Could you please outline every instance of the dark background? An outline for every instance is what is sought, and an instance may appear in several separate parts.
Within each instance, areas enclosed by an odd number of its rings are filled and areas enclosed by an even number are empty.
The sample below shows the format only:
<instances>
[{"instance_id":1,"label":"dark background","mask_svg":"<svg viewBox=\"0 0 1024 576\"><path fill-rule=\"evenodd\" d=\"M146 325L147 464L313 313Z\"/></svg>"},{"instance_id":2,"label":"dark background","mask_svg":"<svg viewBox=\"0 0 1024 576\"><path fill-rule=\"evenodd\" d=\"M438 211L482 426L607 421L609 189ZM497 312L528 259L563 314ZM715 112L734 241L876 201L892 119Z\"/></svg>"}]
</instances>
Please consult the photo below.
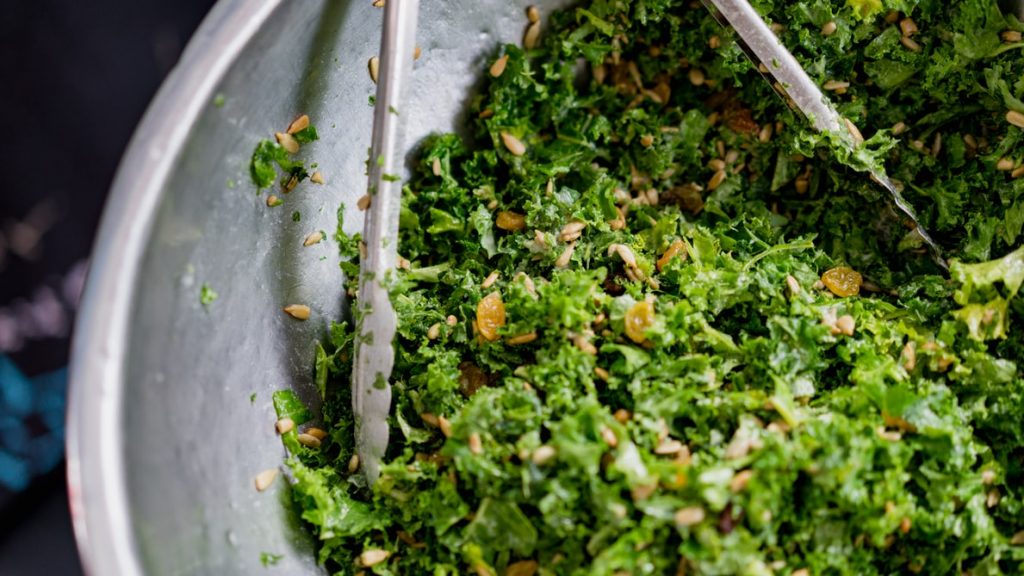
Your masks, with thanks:
<instances>
[{"instance_id":1,"label":"dark background","mask_svg":"<svg viewBox=\"0 0 1024 576\"><path fill-rule=\"evenodd\" d=\"M193 31L214 2L209 0L0 0L0 160L4 165L0 189L0 359L6 356L34 387L57 380L57 402L63 389L63 368L67 365L70 327L76 302L75 289L85 267L106 195L119 160L134 129L163 78L171 70ZM12 489L0 483L0 576L81 574L70 526L62 465L46 461L24 488ZM0 451L20 451L11 438L61 438L60 421L20 416L28 434L0 434ZM5 409L0 387L0 418Z\"/></svg>"}]
</instances>

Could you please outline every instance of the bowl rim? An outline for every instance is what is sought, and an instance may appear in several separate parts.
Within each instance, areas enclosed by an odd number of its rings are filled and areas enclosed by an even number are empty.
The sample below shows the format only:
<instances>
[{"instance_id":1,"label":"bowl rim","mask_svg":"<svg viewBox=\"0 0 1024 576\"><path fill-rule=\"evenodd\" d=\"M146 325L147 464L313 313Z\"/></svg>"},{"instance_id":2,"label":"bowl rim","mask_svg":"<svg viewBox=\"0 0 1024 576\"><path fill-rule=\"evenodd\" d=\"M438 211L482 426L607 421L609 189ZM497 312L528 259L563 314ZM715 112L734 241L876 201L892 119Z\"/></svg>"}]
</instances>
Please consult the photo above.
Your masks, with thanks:
<instances>
[{"instance_id":1,"label":"bowl rim","mask_svg":"<svg viewBox=\"0 0 1024 576\"><path fill-rule=\"evenodd\" d=\"M133 533L127 489L123 448L128 439L123 430L124 367L127 351L127 333L133 302L132 292L164 186L195 122L239 54L283 0L220 0L208 13L146 111L121 160L102 217L72 338L66 430L66 476L72 522L81 562L87 574L110 576L142 575L144 570Z\"/></svg>"}]
</instances>

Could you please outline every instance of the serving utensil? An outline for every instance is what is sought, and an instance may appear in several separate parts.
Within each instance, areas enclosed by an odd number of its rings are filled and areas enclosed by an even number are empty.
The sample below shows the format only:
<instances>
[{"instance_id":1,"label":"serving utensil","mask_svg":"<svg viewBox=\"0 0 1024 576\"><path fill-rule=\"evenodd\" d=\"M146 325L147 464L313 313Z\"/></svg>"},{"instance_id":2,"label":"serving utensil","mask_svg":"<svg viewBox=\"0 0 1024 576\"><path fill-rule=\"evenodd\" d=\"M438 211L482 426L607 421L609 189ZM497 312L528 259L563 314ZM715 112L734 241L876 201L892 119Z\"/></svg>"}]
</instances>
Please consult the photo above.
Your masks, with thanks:
<instances>
[{"instance_id":1,"label":"serving utensil","mask_svg":"<svg viewBox=\"0 0 1024 576\"><path fill-rule=\"evenodd\" d=\"M855 125L838 113L829 100L747 0L701 0L722 26L733 29L737 34L740 46L777 93L793 108L804 115L817 131L837 134L841 145L852 151L862 139ZM935 263L948 272L948 266L938 245L919 221L912 207L903 197L899 189L882 169L873 167L867 170L871 179L887 191L892 205L921 239Z\"/></svg>"},{"instance_id":2,"label":"serving utensil","mask_svg":"<svg viewBox=\"0 0 1024 576\"><path fill-rule=\"evenodd\" d=\"M357 329L352 379L352 398L356 438L356 449L363 474L371 485L379 476L379 467L389 441L388 417L391 401L390 377L394 362L393 340L396 332L397 319L390 300L389 285L397 260L398 228L402 186L398 175L402 173L405 155L404 138L403 94L410 82L414 56L418 0L387 0L382 31L379 64L376 71L377 86L371 151L368 166L368 185L369 207L365 218L363 239L367 248L360 262L359 290L355 313ZM369 69L374 76L375 61L371 60Z\"/></svg>"}]
</instances>

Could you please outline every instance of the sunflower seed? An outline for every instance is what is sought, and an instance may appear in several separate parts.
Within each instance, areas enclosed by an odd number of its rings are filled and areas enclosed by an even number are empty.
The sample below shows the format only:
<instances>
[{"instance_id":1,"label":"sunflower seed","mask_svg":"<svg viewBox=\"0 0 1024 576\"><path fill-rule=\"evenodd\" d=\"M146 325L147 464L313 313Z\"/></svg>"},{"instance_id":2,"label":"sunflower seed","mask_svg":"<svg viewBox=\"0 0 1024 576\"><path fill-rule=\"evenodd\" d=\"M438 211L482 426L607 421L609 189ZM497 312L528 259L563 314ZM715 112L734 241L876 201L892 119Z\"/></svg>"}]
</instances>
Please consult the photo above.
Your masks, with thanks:
<instances>
[{"instance_id":1,"label":"sunflower seed","mask_svg":"<svg viewBox=\"0 0 1024 576\"><path fill-rule=\"evenodd\" d=\"M278 468L272 468L259 473L254 480L255 488L260 492L264 491L270 487L276 479L279 473Z\"/></svg>"},{"instance_id":2,"label":"sunflower seed","mask_svg":"<svg viewBox=\"0 0 1024 576\"><path fill-rule=\"evenodd\" d=\"M505 340L506 344L515 346L529 343L534 341L539 337L536 331L529 332L510 337Z\"/></svg>"},{"instance_id":3,"label":"sunflower seed","mask_svg":"<svg viewBox=\"0 0 1024 576\"><path fill-rule=\"evenodd\" d=\"M526 150L525 144L515 136L507 132L501 132L500 135L503 143L507 150L515 156L521 156L525 154Z\"/></svg>"},{"instance_id":4,"label":"sunflower seed","mask_svg":"<svg viewBox=\"0 0 1024 576\"><path fill-rule=\"evenodd\" d=\"M547 445L542 445L533 451L531 457L531 461L538 466L542 466L548 463L557 456L557 451L553 446Z\"/></svg>"},{"instance_id":5,"label":"sunflower seed","mask_svg":"<svg viewBox=\"0 0 1024 576\"><path fill-rule=\"evenodd\" d=\"M892 442L900 441L903 435L899 432L886 430L883 426L876 429L877 434L881 439Z\"/></svg>"},{"instance_id":6,"label":"sunflower seed","mask_svg":"<svg viewBox=\"0 0 1024 576\"><path fill-rule=\"evenodd\" d=\"M296 154L300 148L300 144L291 134L278 132L274 134L278 143L284 150L290 154Z\"/></svg>"},{"instance_id":7,"label":"sunflower seed","mask_svg":"<svg viewBox=\"0 0 1024 576\"><path fill-rule=\"evenodd\" d=\"M501 274L497 271L492 271L485 279L481 284L481 288L486 289L491 288L498 279Z\"/></svg>"},{"instance_id":8,"label":"sunflower seed","mask_svg":"<svg viewBox=\"0 0 1024 576\"><path fill-rule=\"evenodd\" d=\"M852 315L842 315L836 321L836 328L843 334L847 336L852 336L854 333L856 322Z\"/></svg>"},{"instance_id":9,"label":"sunflower seed","mask_svg":"<svg viewBox=\"0 0 1024 576\"><path fill-rule=\"evenodd\" d=\"M672 455L682 451L684 445L680 441L673 439L666 439L659 444L654 450L655 454L662 455Z\"/></svg>"},{"instance_id":10,"label":"sunflower seed","mask_svg":"<svg viewBox=\"0 0 1024 576\"><path fill-rule=\"evenodd\" d=\"M287 133L292 135L305 129L310 125L310 120L308 115L303 114L294 120L288 127L286 131Z\"/></svg>"},{"instance_id":11,"label":"sunflower seed","mask_svg":"<svg viewBox=\"0 0 1024 576\"><path fill-rule=\"evenodd\" d=\"M997 490L992 490L987 494L986 501L986 505L988 508L992 508L996 507L999 503L1001 499L1001 493Z\"/></svg>"},{"instance_id":12,"label":"sunflower seed","mask_svg":"<svg viewBox=\"0 0 1024 576\"><path fill-rule=\"evenodd\" d=\"M450 438L452 435L452 431L451 424L449 420L443 416L437 416L438 426L442 433L446 438Z\"/></svg>"},{"instance_id":13,"label":"sunflower seed","mask_svg":"<svg viewBox=\"0 0 1024 576\"><path fill-rule=\"evenodd\" d=\"M753 476L753 471L748 469L737 473L730 482L730 490L735 493L743 491L749 483Z\"/></svg>"},{"instance_id":14,"label":"sunflower seed","mask_svg":"<svg viewBox=\"0 0 1024 576\"><path fill-rule=\"evenodd\" d=\"M540 14L538 9L535 5L528 6L527 13L528 21L532 24L539 22L540 18Z\"/></svg>"},{"instance_id":15,"label":"sunflower seed","mask_svg":"<svg viewBox=\"0 0 1024 576\"><path fill-rule=\"evenodd\" d=\"M324 234L319 231L311 233L304 239L303 244L304 247L308 247L319 243L323 240Z\"/></svg>"},{"instance_id":16,"label":"sunflower seed","mask_svg":"<svg viewBox=\"0 0 1024 576\"><path fill-rule=\"evenodd\" d=\"M583 230L587 226L586 222L576 221L572 221L565 225L560 232L559 239L564 242L569 242L579 238Z\"/></svg>"},{"instance_id":17,"label":"sunflower seed","mask_svg":"<svg viewBox=\"0 0 1024 576\"><path fill-rule=\"evenodd\" d=\"M1015 110L1011 110L1006 113L1006 120L1011 124L1015 126L1020 128L1024 128L1024 114Z\"/></svg>"},{"instance_id":18,"label":"sunflower seed","mask_svg":"<svg viewBox=\"0 0 1024 576\"><path fill-rule=\"evenodd\" d=\"M619 256L627 267L631 268L635 268L637 264L635 255L632 250L628 246L621 244L612 244L608 246L607 255L610 256L614 253Z\"/></svg>"},{"instance_id":19,"label":"sunflower seed","mask_svg":"<svg viewBox=\"0 0 1024 576\"><path fill-rule=\"evenodd\" d=\"M801 293L801 287L797 279L791 275L787 275L786 282L787 288L791 297L795 296Z\"/></svg>"},{"instance_id":20,"label":"sunflower seed","mask_svg":"<svg viewBox=\"0 0 1024 576\"><path fill-rule=\"evenodd\" d=\"M534 22L529 25L524 35L523 43L523 47L528 50L536 48L538 44L540 31L540 21Z\"/></svg>"},{"instance_id":21,"label":"sunflower seed","mask_svg":"<svg viewBox=\"0 0 1024 576\"><path fill-rule=\"evenodd\" d=\"M903 36L908 38L919 31L918 27L916 23L913 19L909 18L903 18L899 23L899 27Z\"/></svg>"},{"instance_id":22,"label":"sunflower seed","mask_svg":"<svg viewBox=\"0 0 1024 576\"><path fill-rule=\"evenodd\" d=\"M854 141L855 145L859 146L864 143L864 138L862 134L859 130L857 126L850 120L846 118L843 118L845 124L848 130Z\"/></svg>"},{"instance_id":23,"label":"sunflower seed","mask_svg":"<svg viewBox=\"0 0 1024 576\"><path fill-rule=\"evenodd\" d=\"M600 435L602 439L609 447L613 448L617 447L618 443L618 439L614 432L611 428L605 426L600 429Z\"/></svg>"},{"instance_id":24,"label":"sunflower seed","mask_svg":"<svg viewBox=\"0 0 1024 576\"><path fill-rule=\"evenodd\" d=\"M724 182L727 177L727 173L723 170L719 170L710 178L707 184L707 189L710 191L714 190Z\"/></svg>"},{"instance_id":25,"label":"sunflower seed","mask_svg":"<svg viewBox=\"0 0 1024 576\"><path fill-rule=\"evenodd\" d=\"M379 68L379 58L376 56L372 56L368 61L368 70L371 80L376 84L378 80Z\"/></svg>"},{"instance_id":26,"label":"sunflower seed","mask_svg":"<svg viewBox=\"0 0 1024 576\"><path fill-rule=\"evenodd\" d=\"M369 549L362 552L359 557L359 564L364 567L371 567L384 561L390 556L390 551L379 549Z\"/></svg>"},{"instance_id":27,"label":"sunflower seed","mask_svg":"<svg viewBox=\"0 0 1024 576\"><path fill-rule=\"evenodd\" d=\"M569 264L574 253L575 246L575 242L570 242L556 260L554 264L556 268L566 268Z\"/></svg>"},{"instance_id":28,"label":"sunflower seed","mask_svg":"<svg viewBox=\"0 0 1024 576\"><path fill-rule=\"evenodd\" d=\"M321 440L314 436L309 434L304 433L300 433L297 437L299 443L306 447L313 448L319 448L321 445Z\"/></svg>"},{"instance_id":29,"label":"sunflower seed","mask_svg":"<svg viewBox=\"0 0 1024 576\"><path fill-rule=\"evenodd\" d=\"M508 54L503 55L494 62L490 68L489 72L492 77L496 78L500 77L503 73L506 67L508 59Z\"/></svg>"},{"instance_id":30,"label":"sunflower seed","mask_svg":"<svg viewBox=\"0 0 1024 576\"><path fill-rule=\"evenodd\" d=\"M900 39L901 44L910 51L915 52L921 52L921 46L915 41L911 38L907 36L902 36Z\"/></svg>"},{"instance_id":31,"label":"sunflower seed","mask_svg":"<svg viewBox=\"0 0 1024 576\"><path fill-rule=\"evenodd\" d=\"M588 355L595 356L598 352L597 348L583 335L575 335L572 339L574 344L579 350Z\"/></svg>"},{"instance_id":32,"label":"sunflower seed","mask_svg":"<svg viewBox=\"0 0 1024 576\"><path fill-rule=\"evenodd\" d=\"M292 304L283 308L283 311L298 320L308 320L311 311L309 306L300 304Z\"/></svg>"},{"instance_id":33,"label":"sunflower seed","mask_svg":"<svg viewBox=\"0 0 1024 576\"><path fill-rule=\"evenodd\" d=\"M695 525L701 522L705 519L705 510L701 507L689 507L678 510L673 517L677 525L687 527Z\"/></svg>"},{"instance_id":34,"label":"sunflower seed","mask_svg":"<svg viewBox=\"0 0 1024 576\"><path fill-rule=\"evenodd\" d=\"M440 323L435 323L428 328L427 335L428 340L436 340L440 335Z\"/></svg>"},{"instance_id":35,"label":"sunflower seed","mask_svg":"<svg viewBox=\"0 0 1024 576\"><path fill-rule=\"evenodd\" d=\"M690 83L695 86L702 86L705 82L705 76L703 71L699 68L694 67L690 69L688 74Z\"/></svg>"}]
</instances>

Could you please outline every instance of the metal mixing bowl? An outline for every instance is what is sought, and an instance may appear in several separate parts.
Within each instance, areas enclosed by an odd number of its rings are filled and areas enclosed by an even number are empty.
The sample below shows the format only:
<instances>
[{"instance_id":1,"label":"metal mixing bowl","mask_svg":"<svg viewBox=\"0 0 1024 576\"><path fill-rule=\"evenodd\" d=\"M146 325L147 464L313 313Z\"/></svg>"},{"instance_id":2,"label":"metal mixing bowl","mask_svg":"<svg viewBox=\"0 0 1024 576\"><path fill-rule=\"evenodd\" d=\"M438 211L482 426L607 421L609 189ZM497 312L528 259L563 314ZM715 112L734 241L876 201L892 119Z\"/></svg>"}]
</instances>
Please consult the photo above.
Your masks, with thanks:
<instances>
[{"instance_id":1,"label":"metal mixing bowl","mask_svg":"<svg viewBox=\"0 0 1024 576\"><path fill-rule=\"evenodd\" d=\"M67 448L69 485L76 534L87 571L95 576L258 573L261 552L284 555L274 574L317 574L312 542L288 510L284 481L259 494L252 485L256 473L281 464L285 452L275 434L271 392L289 386L313 402L312 365L315 342L345 309L335 246L329 241L304 249L302 239L314 230L334 231L338 204L352 205L365 189L364 163L370 138L372 84L365 69L368 58L376 53L382 12L366 0L221 0L204 22L146 114L122 162L104 217L74 338ZM413 99L404 106L411 144L432 132L453 130L475 84L500 42L519 42L525 23L524 8L532 2L547 10L566 1L435 0L422 2L418 42L424 52L414 72ZM249 157L257 141L281 130L299 113L309 114L320 129L321 141L304 147L302 155L319 163L327 185L302 184L277 208L268 208L248 178ZM314 312L308 322L295 321L280 312L289 303L308 303ZM207 283L220 297L206 308L199 301L200 285ZM346 210L345 229L360 231L362 213Z\"/></svg>"}]
</instances>

